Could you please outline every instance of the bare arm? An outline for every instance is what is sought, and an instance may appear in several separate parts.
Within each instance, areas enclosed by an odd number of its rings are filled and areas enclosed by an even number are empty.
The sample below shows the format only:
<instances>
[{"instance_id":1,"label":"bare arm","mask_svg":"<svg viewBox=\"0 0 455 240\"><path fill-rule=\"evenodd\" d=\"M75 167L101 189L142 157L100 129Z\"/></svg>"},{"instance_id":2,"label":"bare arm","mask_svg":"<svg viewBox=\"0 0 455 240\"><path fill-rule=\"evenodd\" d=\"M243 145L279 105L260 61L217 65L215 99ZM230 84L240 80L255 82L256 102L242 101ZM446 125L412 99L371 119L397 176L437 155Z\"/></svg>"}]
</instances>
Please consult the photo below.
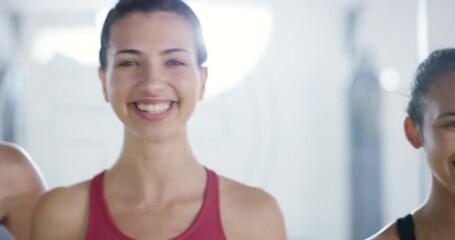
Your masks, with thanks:
<instances>
[{"instance_id":1,"label":"bare arm","mask_svg":"<svg viewBox=\"0 0 455 240\"><path fill-rule=\"evenodd\" d=\"M12 144L0 143L0 199L1 211L0 216L1 222L13 237L18 240L28 240L29 238L31 219L33 208L37 200L45 191L43 182L37 170L33 165L32 161L28 154L21 148Z\"/></svg>"},{"instance_id":2,"label":"bare arm","mask_svg":"<svg viewBox=\"0 0 455 240\"><path fill-rule=\"evenodd\" d=\"M68 188L59 188L48 192L39 200L33 212L32 226L31 231L31 240L58 240L62 239L69 240L81 240L85 239L86 227L88 219L88 204L87 183L82 183Z\"/></svg>"},{"instance_id":3,"label":"bare arm","mask_svg":"<svg viewBox=\"0 0 455 240\"><path fill-rule=\"evenodd\" d=\"M251 188L234 182L230 180L225 179L219 182L223 184L220 189L222 222L227 239L275 240L286 240L286 234L283 216L275 199L270 195L264 191L256 188Z\"/></svg>"},{"instance_id":4,"label":"bare arm","mask_svg":"<svg viewBox=\"0 0 455 240\"><path fill-rule=\"evenodd\" d=\"M252 224L251 231L252 234L250 239L262 239L279 240L283 240L287 239L286 234L284 220L283 216L276 200L271 196L264 192L261 194L259 194L260 199L257 200L256 216L253 218L257 220Z\"/></svg>"}]
</instances>

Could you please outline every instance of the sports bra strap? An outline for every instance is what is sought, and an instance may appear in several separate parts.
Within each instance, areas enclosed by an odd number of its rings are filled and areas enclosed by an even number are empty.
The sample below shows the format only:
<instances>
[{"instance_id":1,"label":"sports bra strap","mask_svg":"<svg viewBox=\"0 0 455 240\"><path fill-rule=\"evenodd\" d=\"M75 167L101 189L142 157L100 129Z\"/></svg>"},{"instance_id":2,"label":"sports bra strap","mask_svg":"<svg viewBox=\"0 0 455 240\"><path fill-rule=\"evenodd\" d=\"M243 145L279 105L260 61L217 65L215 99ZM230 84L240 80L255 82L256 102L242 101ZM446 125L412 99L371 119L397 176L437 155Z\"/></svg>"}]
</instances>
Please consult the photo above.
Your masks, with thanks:
<instances>
[{"instance_id":1,"label":"sports bra strap","mask_svg":"<svg viewBox=\"0 0 455 240\"><path fill-rule=\"evenodd\" d=\"M400 218L396 221L399 235L400 240L416 240L416 238L414 228L414 223L411 215L409 213L408 215L402 218Z\"/></svg>"}]
</instances>

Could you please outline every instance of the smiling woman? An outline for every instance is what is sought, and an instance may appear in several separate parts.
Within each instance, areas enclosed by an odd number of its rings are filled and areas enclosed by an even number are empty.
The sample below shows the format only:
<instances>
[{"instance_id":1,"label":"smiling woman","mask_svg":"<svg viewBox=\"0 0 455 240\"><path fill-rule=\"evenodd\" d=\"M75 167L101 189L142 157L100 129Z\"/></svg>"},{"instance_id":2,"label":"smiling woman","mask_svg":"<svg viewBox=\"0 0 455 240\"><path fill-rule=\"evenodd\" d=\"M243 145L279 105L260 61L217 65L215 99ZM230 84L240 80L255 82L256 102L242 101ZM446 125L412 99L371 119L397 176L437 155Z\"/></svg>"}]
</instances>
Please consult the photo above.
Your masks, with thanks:
<instances>
[{"instance_id":1,"label":"smiling woman","mask_svg":"<svg viewBox=\"0 0 455 240\"><path fill-rule=\"evenodd\" d=\"M427 161L432 174L432 185L431 192L426 202L413 213L399 219L370 239L386 240L398 239L402 240L429 239L455 239L455 231L453 227L455 220L455 132L455 49L442 49L434 52L418 67L408 108L408 116L405 120L404 125L406 136L413 147L418 148L422 147L426 154Z\"/></svg>"},{"instance_id":2,"label":"smiling woman","mask_svg":"<svg viewBox=\"0 0 455 240\"><path fill-rule=\"evenodd\" d=\"M102 32L101 41L99 77L101 81L104 97L124 126L123 146L116 162L113 167L96 175L93 179L65 188L57 188L46 194L39 202L35 210L32 229L32 240L73 239L109 239L113 240L132 239L176 239L183 240L262 239L278 240L286 238L283 219L279 208L274 198L263 190L250 187L221 176L199 164L189 145L186 125L198 102L204 98L207 70L203 64L207 58L201 27L198 19L187 5L179 0L144 1L140 0L120 0L107 16Z\"/></svg>"}]
</instances>

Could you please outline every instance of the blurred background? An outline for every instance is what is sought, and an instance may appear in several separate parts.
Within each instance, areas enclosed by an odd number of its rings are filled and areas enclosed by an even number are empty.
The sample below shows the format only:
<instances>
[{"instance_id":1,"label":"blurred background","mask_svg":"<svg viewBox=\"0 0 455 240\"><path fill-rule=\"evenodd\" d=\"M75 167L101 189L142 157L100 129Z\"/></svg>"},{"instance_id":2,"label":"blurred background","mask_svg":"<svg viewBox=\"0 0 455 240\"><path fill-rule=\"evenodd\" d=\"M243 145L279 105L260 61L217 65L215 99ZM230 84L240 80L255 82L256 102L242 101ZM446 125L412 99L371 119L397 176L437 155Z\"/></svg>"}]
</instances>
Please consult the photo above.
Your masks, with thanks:
<instances>
[{"instance_id":1,"label":"blurred background","mask_svg":"<svg viewBox=\"0 0 455 240\"><path fill-rule=\"evenodd\" d=\"M336 0L328 1L306 0L187 0L202 20L209 56L208 96L199 105L189 124L190 140L200 162L220 174L269 191L278 201L284 213L289 240L334 239L365 239L386 224L418 207L425 199L430 181L423 154L407 143L402 128L409 92L409 85L418 63L434 49L455 46L455 0ZM28 150L43 173L49 188L69 185L88 179L113 164L119 152L122 135L121 125L103 98L97 74L100 27L107 11L117 1L111 0L0 0L0 139L18 143Z\"/></svg>"}]
</instances>

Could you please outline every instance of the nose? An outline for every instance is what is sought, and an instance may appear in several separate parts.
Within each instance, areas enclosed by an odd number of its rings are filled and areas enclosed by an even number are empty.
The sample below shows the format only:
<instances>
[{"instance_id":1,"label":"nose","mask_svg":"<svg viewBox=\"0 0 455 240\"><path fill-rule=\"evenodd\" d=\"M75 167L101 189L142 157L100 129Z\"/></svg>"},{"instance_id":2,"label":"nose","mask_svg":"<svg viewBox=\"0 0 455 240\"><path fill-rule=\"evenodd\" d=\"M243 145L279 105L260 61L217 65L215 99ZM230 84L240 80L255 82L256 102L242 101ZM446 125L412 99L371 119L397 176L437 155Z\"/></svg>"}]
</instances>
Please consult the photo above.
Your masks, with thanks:
<instances>
[{"instance_id":1,"label":"nose","mask_svg":"<svg viewBox=\"0 0 455 240\"><path fill-rule=\"evenodd\" d=\"M164 76L161 69L160 68L155 66L149 65L143 69L143 71L140 83L140 89L144 92L151 95L154 95L163 91L166 87L166 82Z\"/></svg>"}]
</instances>

